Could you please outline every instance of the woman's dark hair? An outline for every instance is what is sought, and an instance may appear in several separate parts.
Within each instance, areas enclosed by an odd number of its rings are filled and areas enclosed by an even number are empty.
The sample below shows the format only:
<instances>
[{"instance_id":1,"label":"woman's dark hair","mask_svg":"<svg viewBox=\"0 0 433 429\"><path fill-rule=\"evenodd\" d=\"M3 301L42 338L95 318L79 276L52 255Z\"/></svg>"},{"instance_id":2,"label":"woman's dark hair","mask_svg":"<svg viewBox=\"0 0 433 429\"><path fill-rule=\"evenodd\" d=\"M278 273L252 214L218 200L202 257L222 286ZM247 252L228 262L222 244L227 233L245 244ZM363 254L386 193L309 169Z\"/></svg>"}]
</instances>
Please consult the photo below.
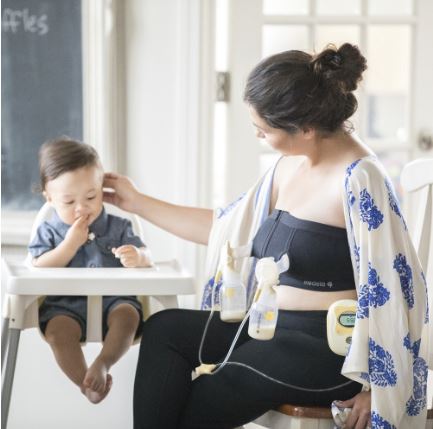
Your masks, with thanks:
<instances>
[{"instance_id":1,"label":"woman's dark hair","mask_svg":"<svg viewBox=\"0 0 433 429\"><path fill-rule=\"evenodd\" d=\"M353 115L357 108L357 102L353 92L362 78L362 73L367 69L366 60L360 52L357 46L345 43L338 49L333 45L328 45L326 49L315 55L295 50L283 52L264 59L250 72L244 94L244 100L254 108L270 127L283 129L290 133L294 133L302 129L312 128L325 134L333 132L345 126L345 121Z\"/></svg>"},{"instance_id":2,"label":"woman's dark hair","mask_svg":"<svg viewBox=\"0 0 433 429\"><path fill-rule=\"evenodd\" d=\"M97 152L92 146L72 139L66 136L61 137L45 142L41 147L39 151L40 190L44 191L46 186L47 182L55 179L66 172L73 171L82 167L99 166L102 168Z\"/></svg>"}]
</instances>

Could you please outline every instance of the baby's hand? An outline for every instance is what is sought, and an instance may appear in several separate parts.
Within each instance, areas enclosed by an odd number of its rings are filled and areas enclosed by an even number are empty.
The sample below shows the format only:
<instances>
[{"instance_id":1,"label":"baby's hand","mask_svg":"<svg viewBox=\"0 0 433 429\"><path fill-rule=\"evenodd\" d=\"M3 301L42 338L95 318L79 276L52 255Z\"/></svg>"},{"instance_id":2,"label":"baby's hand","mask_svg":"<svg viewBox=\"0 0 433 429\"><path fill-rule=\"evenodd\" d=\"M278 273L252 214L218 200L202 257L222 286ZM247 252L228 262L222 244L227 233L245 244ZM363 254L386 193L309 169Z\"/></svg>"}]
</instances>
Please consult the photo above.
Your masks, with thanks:
<instances>
[{"instance_id":1,"label":"baby's hand","mask_svg":"<svg viewBox=\"0 0 433 429\"><path fill-rule=\"evenodd\" d=\"M70 246L76 250L85 243L88 239L89 230L88 226L88 222L89 216L82 216L75 220L67 232L65 236L65 240Z\"/></svg>"},{"instance_id":2,"label":"baby's hand","mask_svg":"<svg viewBox=\"0 0 433 429\"><path fill-rule=\"evenodd\" d=\"M136 247L132 245L123 245L117 248L113 248L112 251L116 258L119 258L122 265L128 268L132 268L136 267L140 265L141 255L140 250Z\"/></svg>"}]
</instances>

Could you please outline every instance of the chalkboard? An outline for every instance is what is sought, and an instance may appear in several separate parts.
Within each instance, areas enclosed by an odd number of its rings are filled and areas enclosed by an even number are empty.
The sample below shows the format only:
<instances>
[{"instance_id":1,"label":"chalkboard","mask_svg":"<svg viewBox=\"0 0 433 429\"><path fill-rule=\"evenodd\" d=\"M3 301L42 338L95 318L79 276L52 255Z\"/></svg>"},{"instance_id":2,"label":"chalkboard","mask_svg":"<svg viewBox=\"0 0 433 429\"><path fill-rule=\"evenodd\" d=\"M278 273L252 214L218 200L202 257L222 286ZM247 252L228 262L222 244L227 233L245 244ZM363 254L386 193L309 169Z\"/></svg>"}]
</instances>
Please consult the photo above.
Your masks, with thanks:
<instances>
[{"instance_id":1,"label":"chalkboard","mask_svg":"<svg viewBox=\"0 0 433 429\"><path fill-rule=\"evenodd\" d=\"M1 42L2 98L2 128L1 132L2 144L2 208L8 210L33 210L41 207L42 199L33 189L39 180L37 155L40 145L46 140L65 134L82 141L83 129L83 106L81 10L81 0L2 0L2 38Z\"/></svg>"}]
</instances>

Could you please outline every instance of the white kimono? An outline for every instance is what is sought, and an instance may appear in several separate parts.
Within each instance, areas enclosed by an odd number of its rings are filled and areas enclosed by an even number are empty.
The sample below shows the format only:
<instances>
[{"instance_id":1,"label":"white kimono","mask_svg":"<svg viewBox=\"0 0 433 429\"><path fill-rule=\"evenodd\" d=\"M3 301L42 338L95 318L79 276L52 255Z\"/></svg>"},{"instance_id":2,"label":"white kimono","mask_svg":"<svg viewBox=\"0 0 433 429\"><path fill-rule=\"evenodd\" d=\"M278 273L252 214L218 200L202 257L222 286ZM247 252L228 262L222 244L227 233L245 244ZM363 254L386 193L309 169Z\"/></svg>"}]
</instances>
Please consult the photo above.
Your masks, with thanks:
<instances>
[{"instance_id":1,"label":"white kimono","mask_svg":"<svg viewBox=\"0 0 433 429\"><path fill-rule=\"evenodd\" d=\"M372 428L424 429L426 420L426 402L428 339L428 311L426 282L391 183L381 164L375 156L367 156L348 166L342 188L344 211L358 300L358 307L351 347L346 357L342 370L343 375L371 389L371 414ZM209 242L207 270L209 280L204 289L202 309L210 308L213 281L218 267L219 250L228 239L232 246L241 246L251 242L260 226L269 213L274 166L253 188L225 209L216 211ZM237 266L246 285L249 299L253 296L255 285L254 276L255 258L244 258L238 261Z\"/></svg>"}]
</instances>

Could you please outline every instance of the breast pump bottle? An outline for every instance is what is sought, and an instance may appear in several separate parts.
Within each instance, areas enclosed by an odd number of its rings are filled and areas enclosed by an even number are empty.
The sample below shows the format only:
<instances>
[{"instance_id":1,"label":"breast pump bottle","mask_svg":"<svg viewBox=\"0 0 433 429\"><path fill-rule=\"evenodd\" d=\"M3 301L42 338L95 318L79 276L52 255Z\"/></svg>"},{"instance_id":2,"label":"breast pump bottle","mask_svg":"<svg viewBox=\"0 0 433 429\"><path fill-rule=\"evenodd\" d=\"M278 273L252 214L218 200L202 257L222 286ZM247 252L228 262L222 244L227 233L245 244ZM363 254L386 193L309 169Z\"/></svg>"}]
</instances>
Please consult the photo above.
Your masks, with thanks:
<instances>
[{"instance_id":1,"label":"breast pump bottle","mask_svg":"<svg viewBox=\"0 0 433 429\"><path fill-rule=\"evenodd\" d=\"M222 285L220 289L220 319L226 322L237 322L242 321L246 313L246 287L242 284L240 274L235 271L234 266L234 261L228 241L223 247L221 255L221 260L223 264L222 273Z\"/></svg>"},{"instance_id":2,"label":"breast pump bottle","mask_svg":"<svg viewBox=\"0 0 433 429\"><path fill-rule=\"evenodd\" d=\"M275 331L278 315L277 297L273 286L277 285L279 280L279 272L277 264L274 261L274 257L260 259L257 263L255 272L258 283L256 292L250 312L249 325L248 334L253 338L260 340L268 340L273 338Z\"/></svg>"}]
</instances>

